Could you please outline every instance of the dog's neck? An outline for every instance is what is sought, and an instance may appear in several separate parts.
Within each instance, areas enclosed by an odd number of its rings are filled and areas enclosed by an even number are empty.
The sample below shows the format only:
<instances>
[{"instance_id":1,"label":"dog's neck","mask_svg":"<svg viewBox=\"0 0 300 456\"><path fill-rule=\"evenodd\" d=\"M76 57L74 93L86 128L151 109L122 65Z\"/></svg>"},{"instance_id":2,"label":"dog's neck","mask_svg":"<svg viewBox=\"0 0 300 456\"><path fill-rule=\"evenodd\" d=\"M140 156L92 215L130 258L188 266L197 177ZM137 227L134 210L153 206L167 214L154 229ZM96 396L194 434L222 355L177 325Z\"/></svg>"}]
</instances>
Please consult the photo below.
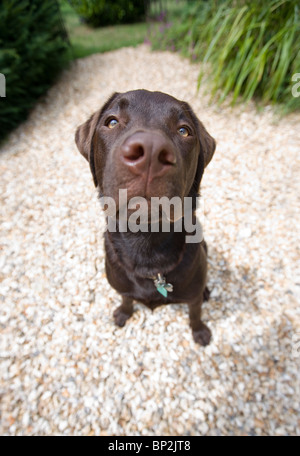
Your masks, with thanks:
<instances>
[{"instance_id":1,"label":"dog's neck","mask_svg":"<svg viewBox=\"0 0 300 456\"><path fill-rule=\"evenodd\" d=\"M165 232L161 231L157 232L150 232L150 225L148 233L140 231L136 233L130 231L120 232L117 225L117 232L107 232L106 234L111 240L112 247L120 265L127 270L134 271L138 276L146 278L154 276L158 274L166 274L175 268L180 262L183 256L185 249L185 231L179 232L174 232L174 225L170 223L170 232Z\"/></svg>"}]
</instances>

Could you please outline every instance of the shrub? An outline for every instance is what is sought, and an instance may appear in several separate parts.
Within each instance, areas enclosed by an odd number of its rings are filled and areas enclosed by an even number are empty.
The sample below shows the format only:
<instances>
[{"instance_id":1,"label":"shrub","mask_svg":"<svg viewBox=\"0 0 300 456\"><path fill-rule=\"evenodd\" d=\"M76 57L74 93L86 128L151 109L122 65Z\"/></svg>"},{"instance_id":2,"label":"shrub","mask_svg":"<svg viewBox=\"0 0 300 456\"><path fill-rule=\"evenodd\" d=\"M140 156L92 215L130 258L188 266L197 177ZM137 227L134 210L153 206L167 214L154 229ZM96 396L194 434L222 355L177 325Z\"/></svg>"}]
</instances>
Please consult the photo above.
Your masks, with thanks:
<instances>
[{"instance_id":1,"label":"shrub","mask_svg":"<svg viewBox=\"0 0 300 456\"><path fill-rule=\"evenodd\" d=\"M145 18L146 11L146 0L117 0L113 1L107 0L69 0L75 10L86 23L94 27L117 24L135 22Z\"/></svg>"},{"instance_id":2,"label":"shrub","mask_svg":"<svg viewBox=\"0 0 300 456\"><path fill-rule=\"evenodd\" d=\"M0 4L0 72L6 77L6 98L0 98L0 140L4 137L7 133L25 119L28 113L38 98L47 90L66 62L66 53L68 46L67 36L61 18L58 4L56 0L49 0L45 2L41 0L3 0Z\"/></svg>"},{"instance_id":3,"label":"shrub","mask_svg":"<svg viewBox=\"0 0 300 456\"><path fill-rule=\"evenodd\" d=\"M265 102L282 102L288 110L300 109L300 98L292 97L293 74L300 72L300 20L298 0L272 0L265 2L258 0L238 0L234 2L223 0L219 2L203 1L190 3L185 9L181 22L165 28L160 42L156 39L153 46L177 49L194 59L210 64L210 80L212 84L212 93L221 103L231 92L233 105L240 95L244 101L257 96ZM204 75L202 71L199 76L199 85Z\"/></svg>"}]
</instances>

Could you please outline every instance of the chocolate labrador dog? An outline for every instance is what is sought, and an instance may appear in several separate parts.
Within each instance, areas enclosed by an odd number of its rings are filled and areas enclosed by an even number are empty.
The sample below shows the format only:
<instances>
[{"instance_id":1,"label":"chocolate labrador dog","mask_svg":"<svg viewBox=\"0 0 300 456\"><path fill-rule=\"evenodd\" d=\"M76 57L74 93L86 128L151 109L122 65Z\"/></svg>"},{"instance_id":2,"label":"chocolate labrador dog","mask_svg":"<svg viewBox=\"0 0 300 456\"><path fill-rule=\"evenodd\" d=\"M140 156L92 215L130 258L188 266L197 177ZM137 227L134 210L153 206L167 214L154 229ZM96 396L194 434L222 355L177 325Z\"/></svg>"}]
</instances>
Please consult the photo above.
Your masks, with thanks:
<instances>
[{"instance_id":1,"label":"chocolate labrador dog","mask_svg":"<svg viewBox=\"0 0 300 456\"><path fill-rule=\"evenodd\" d=\"M122 296L122 304L113 312L115 323L122 327L133 312L133 300L138 300L150 308L169 303L188 303L190 324L195 342L205 346L210 342L211 331L201 320L201 307L203 300L208 299L209 292L206 286L207 250L203 238L187 242L188 231L184 222L185 214L176 218L174 210L169 212L169 229L163 229L163 222L166 218L163 210L156 211L156 226L148 215L139 229L130 230L128 220L135 213L128 202L136 197L142 198L148 210L152 201L166 196L170 201L175 197L182 202L191 200L192 222L196 221L195 212L200 182L205 168L212 158L215 148L215 142L198 119L188 104L164 93L136 90L123 93L114 93L100 110L95 113L77 129L75 139L79 151L88 160L95 185L98 189L100 198L104 197L106 204L110 198L115 203L114 228L105 231L106 269L108 281ZM126 192L126 203L121 202L120 189ZM176 228L180 219L181 229Z\"/></svg>"}]
</instances>

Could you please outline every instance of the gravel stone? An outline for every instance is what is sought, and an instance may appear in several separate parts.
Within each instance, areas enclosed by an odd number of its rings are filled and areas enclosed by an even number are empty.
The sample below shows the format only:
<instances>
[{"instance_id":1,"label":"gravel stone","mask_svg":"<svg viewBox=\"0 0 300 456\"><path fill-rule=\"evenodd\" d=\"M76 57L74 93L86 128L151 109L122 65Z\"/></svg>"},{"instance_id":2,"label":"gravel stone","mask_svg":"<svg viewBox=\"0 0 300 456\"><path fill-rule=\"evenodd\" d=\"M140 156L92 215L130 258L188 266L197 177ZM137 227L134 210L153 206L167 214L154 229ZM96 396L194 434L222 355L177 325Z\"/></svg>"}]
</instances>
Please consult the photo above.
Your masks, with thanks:
<instances>
[{"instance_id":1,"label":"gravel stone","mask_svg":"<svg viewBox=\"0 0 300 456\"><path fill-rule=\"evenodd\" d=\"M199 66L169 52L152 52L144 45L77 60L33 110L28 120L10 135L0 153L1 181L0 326L1 330L0 353L1 435L299 435L300 290L299 211L300 182L299 177L300 113L279 119L270 106L258 113L252 104L233 107L211 105L203 87L198 94L196 90ZM104 220L87 163L77 151L74 141L75 128L103 104L114 91L125 91L139 88L163 91L190 103L218 144L215 155L203 178L200 218L209 250L209 287L212 291L210 301L203 305L203 319L213 331L213 341L205 348L195 345L188 324L187 305L171 305L151 311L137 302L133 317L121 329L114 325L112 312L120 304L120 296L108 285L105 275L103 243Z\"/></svg>"}]
</instances>

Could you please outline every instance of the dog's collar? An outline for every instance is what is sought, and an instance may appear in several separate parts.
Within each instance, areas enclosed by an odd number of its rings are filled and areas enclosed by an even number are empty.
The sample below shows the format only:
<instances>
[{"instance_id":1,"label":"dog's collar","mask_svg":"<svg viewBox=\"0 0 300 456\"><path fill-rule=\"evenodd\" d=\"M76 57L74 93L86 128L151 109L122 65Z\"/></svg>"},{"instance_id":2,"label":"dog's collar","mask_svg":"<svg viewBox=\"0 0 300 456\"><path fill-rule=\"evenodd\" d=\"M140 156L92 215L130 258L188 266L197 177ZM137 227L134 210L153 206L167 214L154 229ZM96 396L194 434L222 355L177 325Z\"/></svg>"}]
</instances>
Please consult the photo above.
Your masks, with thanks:
<instances>
[{"instance_id":1,"label":"dog's collar","mask_svg":"<svg viewBox=\"0 0 300 456\"><path fill-rule=\"evenodd\" d=\"M173 290L173 285L170 283L166 283L166 278L160 273L159 272L156 276L152 276L151 278L154 282L154 284L158 292L160 293L166 298L168 294L168 292L172 292Z\"/></svg>"}]
</instances>

